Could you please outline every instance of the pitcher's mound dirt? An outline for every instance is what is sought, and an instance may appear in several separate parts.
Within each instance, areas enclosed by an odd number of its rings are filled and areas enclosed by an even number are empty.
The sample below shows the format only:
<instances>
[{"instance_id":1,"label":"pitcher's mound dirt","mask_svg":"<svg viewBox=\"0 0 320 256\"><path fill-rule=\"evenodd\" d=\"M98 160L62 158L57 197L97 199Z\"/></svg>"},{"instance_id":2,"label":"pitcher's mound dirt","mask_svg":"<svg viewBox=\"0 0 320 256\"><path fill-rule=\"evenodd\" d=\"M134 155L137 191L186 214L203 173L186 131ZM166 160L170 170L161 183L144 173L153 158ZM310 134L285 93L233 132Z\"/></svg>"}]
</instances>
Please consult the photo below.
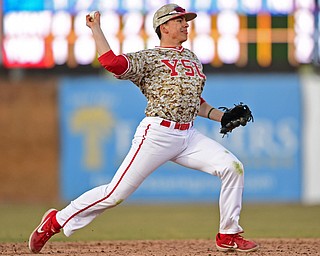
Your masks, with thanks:
<instances>
[{"instance_id":1,"label":"pitcher's mound dirt","mask_svg":"<svg viewBox=\"0 0 320 256\"><path fill-rule=\"evenodd\" d=\"M318 239L254 239L261 246L257 252L253 252L249 254L232 252L227 253L219 252L216 250L212 240L160 240L130 241L109 241L87 242L49 242L43 249L40 255L72 255L76 256L81 255L97 255L120 256L207 256L240 255L269 255L291 256L298 255L320 255L320 238ZM27 243L4 243L0 245L0 255L30 255L27 245Z\"/></svg>"}]
</instances>

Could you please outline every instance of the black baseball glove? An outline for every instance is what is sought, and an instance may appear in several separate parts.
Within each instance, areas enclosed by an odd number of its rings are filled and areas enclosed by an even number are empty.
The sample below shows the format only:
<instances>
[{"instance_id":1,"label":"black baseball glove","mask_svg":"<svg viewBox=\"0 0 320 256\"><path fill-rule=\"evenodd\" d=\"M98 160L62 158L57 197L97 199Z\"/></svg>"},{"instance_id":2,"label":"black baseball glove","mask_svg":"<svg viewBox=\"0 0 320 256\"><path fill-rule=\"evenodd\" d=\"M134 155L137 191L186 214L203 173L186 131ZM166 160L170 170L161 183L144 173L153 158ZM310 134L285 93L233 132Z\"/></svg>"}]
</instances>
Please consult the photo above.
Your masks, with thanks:
<instances>
[{"instance_id":1,"label":"black baseball glove","mask_svg":"<svg viewBox=\"0 0 320 256\"><path fill-rule=\"evenodd\" d=\"M231 108L221 107L218 108L225 112L224 113L221 120L221 126L220 133L223 134L223 137L234 129L241 125L244 126L249 122L251 121L253 122L254 120L251 111L247 105L244 105L241 101L240 104L234 104L234 107Z\"/></svg>"}]
</instances>

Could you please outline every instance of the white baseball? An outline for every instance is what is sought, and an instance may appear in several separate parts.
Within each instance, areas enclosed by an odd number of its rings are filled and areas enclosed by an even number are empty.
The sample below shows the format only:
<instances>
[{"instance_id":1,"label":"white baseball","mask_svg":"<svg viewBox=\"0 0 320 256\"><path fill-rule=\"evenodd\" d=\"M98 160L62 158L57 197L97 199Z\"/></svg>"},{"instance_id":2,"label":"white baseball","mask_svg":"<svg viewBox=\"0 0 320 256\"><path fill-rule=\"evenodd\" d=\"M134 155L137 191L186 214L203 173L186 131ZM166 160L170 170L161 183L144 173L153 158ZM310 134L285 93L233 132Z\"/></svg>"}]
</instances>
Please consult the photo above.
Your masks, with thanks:
<instances>
[{"instance_id":1,"label":"white baseball","mask_svg":"<svg viewBox=\"0 0 320 256\"><path fill-rule=\"evenodd\" d=\"M91 11L93 12L89 12L91 13L89 14L91 19L93 20L95 16L95 13L98 11Z\"/></svg>"}]
</instances>

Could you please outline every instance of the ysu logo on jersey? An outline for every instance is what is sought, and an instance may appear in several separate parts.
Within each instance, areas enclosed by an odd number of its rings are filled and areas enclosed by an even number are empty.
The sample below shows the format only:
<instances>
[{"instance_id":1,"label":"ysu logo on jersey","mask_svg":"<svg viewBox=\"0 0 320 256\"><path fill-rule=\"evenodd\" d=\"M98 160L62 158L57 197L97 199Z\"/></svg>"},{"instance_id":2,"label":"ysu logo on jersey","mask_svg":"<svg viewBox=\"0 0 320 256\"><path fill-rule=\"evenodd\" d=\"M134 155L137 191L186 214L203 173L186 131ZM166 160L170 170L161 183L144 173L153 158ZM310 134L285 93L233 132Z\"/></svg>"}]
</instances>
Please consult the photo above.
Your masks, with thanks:
<instances>
[{"instance_id":1,"label":"ysu logo on jersey","mask_svg":"<svg viewBox=\"0 0 320 256\"><path fill-rule=\"evenodd\" d=\"M183 60L174 59L172 60L161 60L161 62L165 64L171 71L170 75L172 76L176 76L179 75L177 68L178 64L183 66L185 70L184 74L188 76L192 76L193 77L196 75L204 79L206 77L200 70L196 62L191 61L182 59Z\"/></svg>"}]
</instances>

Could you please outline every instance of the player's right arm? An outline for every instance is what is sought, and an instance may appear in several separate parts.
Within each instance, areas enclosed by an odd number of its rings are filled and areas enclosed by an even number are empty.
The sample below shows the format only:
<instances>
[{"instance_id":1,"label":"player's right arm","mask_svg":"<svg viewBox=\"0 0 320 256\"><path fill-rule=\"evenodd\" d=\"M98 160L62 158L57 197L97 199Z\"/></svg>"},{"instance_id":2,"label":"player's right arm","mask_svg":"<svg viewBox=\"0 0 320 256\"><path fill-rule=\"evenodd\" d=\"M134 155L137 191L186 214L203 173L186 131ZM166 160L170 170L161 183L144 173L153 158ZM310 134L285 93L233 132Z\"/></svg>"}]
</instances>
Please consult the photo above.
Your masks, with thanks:
<instances>
[{"instance_id":1,"label":"player's right arm","mask_svg":"<svg viewBox=\"0 0 320 256\"><path fill-rule=\"evenodd\" d=\"M126 71L128 67L128 63L124 56L120 55L115 55L110 46L101 28L100 23L100 18L101 16L99 12L96 12L93 20L90 15L86 15L86 25L91 29L94 40L96 45L96 49L98 53L99 57L98 59L101 64L104 68L110 72L114 73L116 75L121 75Z\"/></svg>"},{"instance_id":2,"label":"player's right arm","mask_svg":"<svg viewBox=\"0 0 320 256\"><path fill-rule=\"evenodd\" d=\"M100 56L107 52L111 50L110 46L106 38L105 37L100 25L100 18L101 16L99 12L96 12L94 18L95 19L91 19L90 14L86 15L86 25L91 29L93 37L95 41L97 51L99 55Z\"/></svg>"}]
</instances>

